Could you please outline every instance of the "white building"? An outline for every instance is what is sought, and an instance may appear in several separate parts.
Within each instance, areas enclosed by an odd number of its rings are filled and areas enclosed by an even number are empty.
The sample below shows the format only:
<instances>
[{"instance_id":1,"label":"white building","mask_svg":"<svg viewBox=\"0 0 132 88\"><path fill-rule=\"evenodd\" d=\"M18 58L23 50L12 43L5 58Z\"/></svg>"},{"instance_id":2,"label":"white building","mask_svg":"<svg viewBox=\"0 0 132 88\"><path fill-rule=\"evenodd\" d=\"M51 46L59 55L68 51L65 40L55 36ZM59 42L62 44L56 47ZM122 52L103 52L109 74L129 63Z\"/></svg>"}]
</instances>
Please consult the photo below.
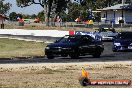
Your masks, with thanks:
<instances>
[{"instance_id":1,"label":"white building","mask_svg":"<svg viewBox=\"0 0 132 88\"><path fill-rule=\"evenodd\" d=\"M101 11L101 22L104 23L112 23L112 22L116 24L119 24L119 20L124 20L124 23L132 23L132 5L126 4L118 4L110 7L108 7L101 9L97 9Z\"/></svg>"}]
</instances>

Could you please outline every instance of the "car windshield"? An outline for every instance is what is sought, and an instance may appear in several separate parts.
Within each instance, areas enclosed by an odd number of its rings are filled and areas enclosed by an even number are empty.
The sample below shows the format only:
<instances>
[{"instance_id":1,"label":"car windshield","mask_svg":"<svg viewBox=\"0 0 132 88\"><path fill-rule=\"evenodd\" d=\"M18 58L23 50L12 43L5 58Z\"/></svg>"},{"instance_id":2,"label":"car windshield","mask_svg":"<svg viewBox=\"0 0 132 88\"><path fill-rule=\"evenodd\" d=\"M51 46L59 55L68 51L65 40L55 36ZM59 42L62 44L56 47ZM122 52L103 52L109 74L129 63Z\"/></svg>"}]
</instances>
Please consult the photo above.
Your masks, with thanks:
<instances>
[{"instance_id":1,"label":"car windshield","mask_svg":"<svg viewBox=\"0 0 132 88\"><path fill-rule=\"evenodd\" d=\"M111 32L115 33L116 32L114 28L110 29L111 28L101 28L100 27L99 32Z\"/></svg>"},{"instance_id":2,"label":"car windshield","mask_svg":"<svg viewBox=\"0 0 132 88\"><path fill-rule=\"evenodd\" d=\"M117 37L117 38L124 39L132 39L132 33L119 33Z\"/></svg>"},{"instance_id":3,"label":"car windshield","mask_svg":"<svg viewBox=\"0 0 132 88\"><path fill-rule=\"evenodd\" d=\"M77 40L76 36L64 36L64 37L57 41L57 43L65 43L70 42L68 43L73 42L77 42Z\"/></svg>"}]
</instances>

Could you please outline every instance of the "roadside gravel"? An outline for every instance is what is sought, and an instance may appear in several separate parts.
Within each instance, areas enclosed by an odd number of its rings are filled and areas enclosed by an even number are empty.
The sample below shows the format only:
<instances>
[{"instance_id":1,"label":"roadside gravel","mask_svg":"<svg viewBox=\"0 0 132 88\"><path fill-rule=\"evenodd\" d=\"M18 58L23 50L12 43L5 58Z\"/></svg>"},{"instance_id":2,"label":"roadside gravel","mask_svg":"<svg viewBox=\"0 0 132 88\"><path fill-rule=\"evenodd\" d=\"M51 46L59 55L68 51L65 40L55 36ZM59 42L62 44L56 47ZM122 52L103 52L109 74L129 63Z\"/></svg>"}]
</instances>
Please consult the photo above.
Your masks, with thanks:
<instances>
[{"instance_id":1,"label":"roadside gravel","mask_svg":"<svg viewBox=\"0 0 132 88\"><path fill-rule=\"evenodd\" d=\"M79 76L80 78L81 72L81 68L83 67L88 71L90 80L91 79L127 79L132 80L132 61L119 61L115 62L88 62L70 63L34 63L28 64L30 63L20 64L0 64L0 87L3 88L82 88L78 81ZM124 86L89 86L85 88L124 88ZM125 88L132 88L131 84L130 86L125 86Z\"/></svg>"}]
</instances>

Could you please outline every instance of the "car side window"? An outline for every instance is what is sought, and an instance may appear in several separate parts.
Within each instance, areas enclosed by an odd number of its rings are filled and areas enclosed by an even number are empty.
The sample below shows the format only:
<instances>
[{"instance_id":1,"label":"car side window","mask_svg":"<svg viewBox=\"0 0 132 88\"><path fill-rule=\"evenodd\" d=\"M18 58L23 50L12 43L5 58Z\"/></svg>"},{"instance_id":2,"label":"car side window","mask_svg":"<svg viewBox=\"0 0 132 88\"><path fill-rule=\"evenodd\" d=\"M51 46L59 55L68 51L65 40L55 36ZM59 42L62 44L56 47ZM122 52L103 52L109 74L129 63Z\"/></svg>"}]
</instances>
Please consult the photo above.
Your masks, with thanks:
<instances>
[{"instance_id":1,"label":"car side window","mask_svg":"<svg viewBox=\"0 0 132 88\"><path fill-rule=\"evenodd\" d=\"M82 40L82 42L92 42L92 38L90 37L83 37Z\"/></svg>"}]
</instances>

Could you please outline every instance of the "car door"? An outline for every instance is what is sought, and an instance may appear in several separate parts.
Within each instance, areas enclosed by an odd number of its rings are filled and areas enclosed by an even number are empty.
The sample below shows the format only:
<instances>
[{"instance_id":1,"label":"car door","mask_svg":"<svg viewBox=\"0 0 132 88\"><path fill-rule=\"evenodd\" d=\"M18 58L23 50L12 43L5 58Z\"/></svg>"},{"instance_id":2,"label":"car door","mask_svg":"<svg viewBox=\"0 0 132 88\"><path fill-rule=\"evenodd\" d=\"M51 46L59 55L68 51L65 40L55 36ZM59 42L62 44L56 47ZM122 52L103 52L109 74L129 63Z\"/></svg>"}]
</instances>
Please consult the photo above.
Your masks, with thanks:
<instances>
[{"instance_id":1,"label":"car door","mask_svg":"<svg viewBox=\"0 0 132 88\"><path fill-rule=\"evenodd\" d=\"M81 38L81 47L80 45L81 49L81 52L85 53L89 53L94 51L95 50L94 39L92 37L88 36L85 36Z\"/></svg>"}]
</instances>

